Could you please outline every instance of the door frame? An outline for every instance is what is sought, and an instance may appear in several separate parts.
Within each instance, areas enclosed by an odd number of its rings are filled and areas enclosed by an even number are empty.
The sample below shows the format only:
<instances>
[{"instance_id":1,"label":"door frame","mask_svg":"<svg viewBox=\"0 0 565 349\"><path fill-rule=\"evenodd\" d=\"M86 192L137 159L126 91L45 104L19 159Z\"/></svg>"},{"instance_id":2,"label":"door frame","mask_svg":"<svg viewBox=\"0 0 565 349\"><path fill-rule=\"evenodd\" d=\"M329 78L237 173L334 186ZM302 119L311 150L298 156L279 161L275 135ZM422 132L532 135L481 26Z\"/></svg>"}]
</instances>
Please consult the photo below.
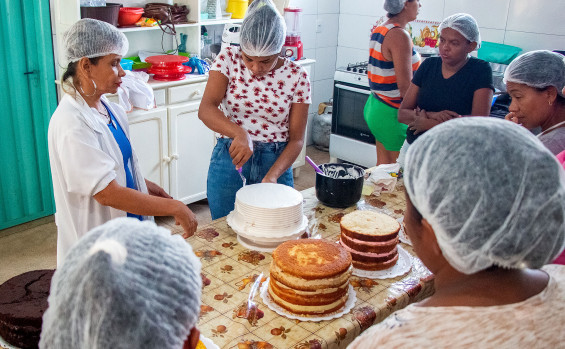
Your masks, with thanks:
<instances>
[{"instance_id":1,"label":"door frame","mask_svg":"<svg viewBox=\"0 0 565 349\"><path fill-rule=\"evenodd\" d=\"M5 206L5 212L11 209L7 205L18 205L13 212L19 211L17 215L13 213L0 218L0 229L2 229L53 214L55 210L47 145L47 131L50 118L57 105L57 98L55 82L55 70L49 0L2 0L0 4L0 13L4 13L4 31L0 36L4 43L1 48L0 66L11 68L5 70L5 80L8 88L0 94L1 104L10 112L1 116L0 131L4 135L0 141L0 150L12 153L1 157L5 160L2 166L10 166L9 170L13 173L10 178L0 182L0 200L0 204ZM34 185L41 193L33 192L24 184L31 179L38 182ZM29 110L32 116L18 118L21 110ZM20 103L30 103L24 109ZM25 135L26 143L22 143L22 135Z\"/></svg>"}]
</instances>

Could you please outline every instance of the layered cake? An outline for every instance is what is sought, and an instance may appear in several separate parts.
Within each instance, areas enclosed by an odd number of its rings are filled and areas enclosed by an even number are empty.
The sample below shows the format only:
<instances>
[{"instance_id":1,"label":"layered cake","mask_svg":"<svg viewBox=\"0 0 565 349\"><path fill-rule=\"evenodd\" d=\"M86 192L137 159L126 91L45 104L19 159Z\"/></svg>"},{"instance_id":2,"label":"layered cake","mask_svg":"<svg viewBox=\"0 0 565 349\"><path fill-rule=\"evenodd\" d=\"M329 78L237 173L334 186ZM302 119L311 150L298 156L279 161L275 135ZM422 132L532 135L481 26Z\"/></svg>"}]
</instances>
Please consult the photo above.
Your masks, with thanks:
<instances>
[{"instance_id":1,"label":"layered cake","mask_svg":"<svg viewBox=\"0 0 565 349\"><path fill-rule=\"evenodd\" d=\"M0 335L7 343L23 349L32 348L38 348L42 323L42 317L48 305L47 300L54 270L35 270L13 277L0 286Z\"/></svg>"},{"instance_id":2,"label":"layered cake","mask_svg":"<svg viewBox=\"0 0 565 349\"><path fill-rule=\"evenodd\" d=\"M234 209L228 218L228 223L234 227L240 232L249 237L265 237L286 236L297 233L303 225L304 216L303 213L303 199L302 194L293 188L282 184L264 183L243 186L236 194Z\"/></svg>"},{"instance_id":3,"label":"layered cake","mask_svg":"<svg viewBox=\"0 0 565 349\"><path fill-rule=\"evenodd\" d=\"M342 217L340 224L341 230L340 244L351 254L353 266L358 269L370 271L384 270L390 268L395 265L398 259L398 234L400 230L400 225L398 221L388 215L366 210L358 210L350 213Z\"/></svg>"},{"instance_id":4,"label":"layered cake","mask_svg":"<svg viewBox=\"0 0 565 349\"><path fill-rule=\"evenodd\" d=\"M284 242L273 251L270 269L270 279L268 287L269 296L276 304L290 312L300 315L321 315L338 311L343 308L348 298L349 280L352 270L350 254L338 244L319 239L302 239Z\"/></svg>"}]
</instances>

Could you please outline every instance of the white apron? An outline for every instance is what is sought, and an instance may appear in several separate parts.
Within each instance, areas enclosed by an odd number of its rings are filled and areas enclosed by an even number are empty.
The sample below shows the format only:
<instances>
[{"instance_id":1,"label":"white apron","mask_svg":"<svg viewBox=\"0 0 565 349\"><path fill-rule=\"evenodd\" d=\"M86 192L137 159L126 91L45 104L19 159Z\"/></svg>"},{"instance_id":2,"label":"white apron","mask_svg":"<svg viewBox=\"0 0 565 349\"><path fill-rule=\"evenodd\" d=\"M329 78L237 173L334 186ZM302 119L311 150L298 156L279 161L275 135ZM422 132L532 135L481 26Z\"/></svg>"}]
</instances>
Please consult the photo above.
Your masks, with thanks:
<instances>
[{"instance_id":1,"label":"white apron","mask_svg":"<svg viewBox=\"0 0 565 349\"><path fill-rule=\"evenodd\" d=\"M48 145L56 209L55 220L58 229L57 252L57 265L61 266L65 256L76 241L90 230L114 218L125 217L127 213L99 203L92 197L105 188L113 179L121 186L126 186L126 177L122 154L111 132L98 113L89 107L79 94L75 100L70 94L65 94L53 115L50 121L48 132ZM102 101L111 111L129 139L129 128L126 115L122 108L102 97ZM132 148L131 168L132 176L139 191L147 193L145 181L140 169L135 152ZM153 219L151 216L143 219Z\"/></svg>"}]
</instances>

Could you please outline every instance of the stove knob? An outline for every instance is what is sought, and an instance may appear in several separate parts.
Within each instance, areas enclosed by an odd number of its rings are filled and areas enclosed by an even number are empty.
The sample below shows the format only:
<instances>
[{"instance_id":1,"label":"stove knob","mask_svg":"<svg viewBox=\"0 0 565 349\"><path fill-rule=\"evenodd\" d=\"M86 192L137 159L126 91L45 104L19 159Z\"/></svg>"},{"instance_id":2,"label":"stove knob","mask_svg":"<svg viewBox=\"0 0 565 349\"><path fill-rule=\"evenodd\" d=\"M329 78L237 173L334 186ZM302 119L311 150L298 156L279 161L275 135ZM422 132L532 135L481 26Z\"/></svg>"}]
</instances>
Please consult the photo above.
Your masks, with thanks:
<instances>
[{"instance_id":1,"label":"stove knob","mask_svg":"<svg viewBox=\"0 0 565 349\"><path fill-rule=\"evenodd\" d=\"M348 66L346 69L347 71L351 71L351 67Z\"/></svg>"},{"instance_id":2,"label":"stove knob","mask_svg":"<svg viewBox=\"0 0 565 349\"><path fill-rule=\"evenodd\" d=\"M357 68L352 68L353 73L354 72L357 72Z\"/></svg>"},{"instance_id":3,"label":"stove knob","mask_svg":"<svg viewBox=\"0 0 565 349\"><path fill-rule=\"evenodd\" d=\"M366 74L367 72L367 70L365 69L360 69L359 72L363 74Z\"/></svg>"}]
</instances>

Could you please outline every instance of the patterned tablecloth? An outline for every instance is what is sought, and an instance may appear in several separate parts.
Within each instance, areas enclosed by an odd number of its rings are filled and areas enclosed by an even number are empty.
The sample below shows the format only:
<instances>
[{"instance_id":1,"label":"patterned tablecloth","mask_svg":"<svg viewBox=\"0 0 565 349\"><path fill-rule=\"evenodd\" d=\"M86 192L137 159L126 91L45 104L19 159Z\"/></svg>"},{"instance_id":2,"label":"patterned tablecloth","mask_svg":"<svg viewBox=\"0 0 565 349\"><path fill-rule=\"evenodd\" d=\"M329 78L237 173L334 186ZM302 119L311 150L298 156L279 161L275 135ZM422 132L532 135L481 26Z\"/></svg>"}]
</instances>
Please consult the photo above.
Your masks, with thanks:
<instances>
[{"instance_id":1,"label":"patterned tablecloth","mask_svg":"<svg viewBox=\"0 0 565 349\"><path fill-rule=\"evenodd\" d=\"M200 320L197 326L203 335L211 339L221 348L344 348L358 335L373 324L381 321L394 311L430 296L433 292L433 277L417 258L413 257L412 269L406 275L387 280L373 280L353 276L350 281L356 292L357 300L353 309L342 317L327 321L315 322L292 320L277 314L266 306L258 293L259 285L268 278L271 254L248 250L240 245L234 232L223 217L200 228L193 237L187 239L202 262L202 270L204 281ZM313 236L319 236L332 241L338 241L340 234L339 220L345 214L357 209L371 209L387 213L396 218L402 218L406 206L402 184L398 184L394 192L375 197L363 197L356 206L345 209L330 208L317 201L313 188L304 191L304 212L309 220L308 232ZM402 243L403 248L413 255L412 247Z\"/></svg>"}]
</instances>

